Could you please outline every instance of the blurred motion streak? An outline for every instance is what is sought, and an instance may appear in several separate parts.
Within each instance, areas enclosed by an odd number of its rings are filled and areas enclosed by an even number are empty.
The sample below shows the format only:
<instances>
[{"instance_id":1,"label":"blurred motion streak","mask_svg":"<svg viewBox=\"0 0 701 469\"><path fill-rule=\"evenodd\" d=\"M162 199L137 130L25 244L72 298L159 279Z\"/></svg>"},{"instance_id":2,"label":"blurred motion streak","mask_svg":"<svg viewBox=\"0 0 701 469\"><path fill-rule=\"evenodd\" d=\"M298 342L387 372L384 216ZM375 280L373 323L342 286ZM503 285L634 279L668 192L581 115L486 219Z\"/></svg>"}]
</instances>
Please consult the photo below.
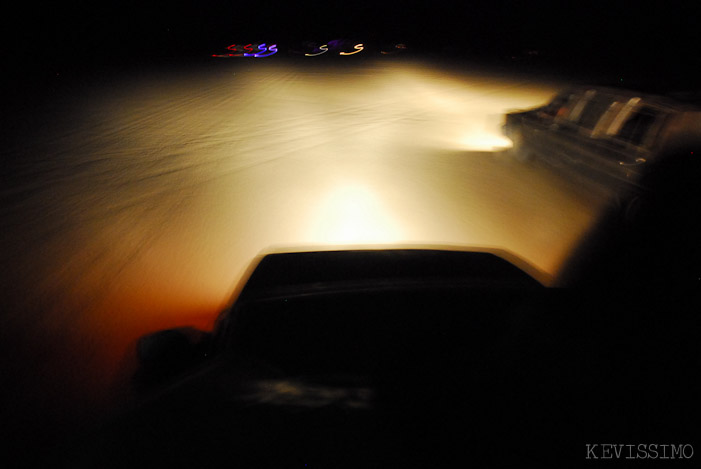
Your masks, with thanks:
<instances>
[{"instance_id":1,"label":"blurred motion streak","mask_svg":"<svg viewBox=\"0 0 701 469\"><path fill-rule=\"evenodd\" d=\"M390 50L381 50L380 53L384 55L390 55L397 54L397 53L405 51L407 48L405 44L395 44L393 48Z\"/></svg>"},{"instance_id":2,"label":"blurred motion streak","mask_svg":"<svg viewBox=\"0 0 701 469\"><path fill-rule=\"evenodd\" d=\"M305 56L309 56L309 57L313 56L317 56L322 54L328 52L328 45L325 44L318 47L321 52L315 53L305 53Z\"/></svg>"},{"instance_id":3,"label":"blurred motion streak","mask_svg":"<svg viewBox=\"0 0 701 469\"><path fill-rule=\"evenodd\" d=\"M356 44L353 48L357 50L354 52L339 52L339 55L353 55L358 53L364 50L363 44Z\"/></svg>"},{"instance_id":4,"label":"blurred motion streak","mask_svg":"<svg viewBox=\"0 0 701 469\"><path fill-rule=\"evenodd\" d=\"M232 44L225 49L232 51L234 53L218 54L213 54L210 56L219 58L238 57L250 57L261 58L268 57L277 53L277 44L272 44L268 46L264 43L262 44L248 44L245 46L241 46L236 44ZM258 50L258 53L253 51Z\"/></svg>"}]
</instances>

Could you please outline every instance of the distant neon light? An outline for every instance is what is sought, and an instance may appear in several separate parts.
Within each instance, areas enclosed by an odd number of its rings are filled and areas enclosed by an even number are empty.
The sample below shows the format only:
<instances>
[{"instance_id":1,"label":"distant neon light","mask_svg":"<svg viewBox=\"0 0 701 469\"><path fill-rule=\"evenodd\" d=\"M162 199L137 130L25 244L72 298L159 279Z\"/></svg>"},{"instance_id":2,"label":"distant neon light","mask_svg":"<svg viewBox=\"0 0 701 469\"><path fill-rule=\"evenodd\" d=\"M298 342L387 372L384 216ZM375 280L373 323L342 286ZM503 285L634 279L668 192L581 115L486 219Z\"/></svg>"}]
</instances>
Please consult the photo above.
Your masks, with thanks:
<instances>
[{"instance_id":1,"label":"distant neon light","mask_svg":"<svg viewBox=\"0 0 701 469\"><path fill-rule=\"evenodd\" d=\"M250 43L245 45L237 44L232 44L226 47L228 53L211 54L211 57L227 58L236 57L247 57L264 58L275 54L279 52L277 44L256 44ZM313 47L312 52L304 53L298 50L289 50L294 54L303 54L304 56L311 57L322 55L328 52L344 56L354 55L365 50L365 44L361 43L353 45L353 51L347 52L341 49L349 47L352 43L340 39L330 41L322 45L317 47L312 43L305 43L305 48ZM396 44L393 49L388 51L384 50L378 51L383 55L396 53L407 48L404 44Z\"/></svg>"},{"instance_id":2,"label":"distant neon light","mask_svg":"<svg viewBox=\"0 0 701 469\"><path fill-rule=\"evenodd\" d=\"M340 52L339 55L352 55L356 54L360 52L364 49L362 42L361 44L356 44L353 48L357 50L354 52Z\"/></svg>"},{"instance_id":3,"label":"distant neon light","mask_svg":"<svg viewBox=\"0 0 701 469\"><path fill-rule=\"evenodd\" d=\"M232 51L234 53L222 54L212 54L212 57L220 57L224 58L233 57L253 57L262 58L271 56L278 52L276 44L273 44L268 47L264 44L248 44L244 46L232 44L225 49Z\"/></svg>"},{"instance_id":4,"label":"distant neon light","mask_svg":"<svg viewBox=\"0 0 701 469\"><path fill-rule=\"evenodd\" d=\"M234 57L238 57L243 56L243 55L238 48L239 47L235 44L233 44L229 46L228 45L227 49L233 51L237 52L239 53L232 54L228 54L228 56Z\"/></svg>"},{"instance_id":5,"label":"distant neon light","mask_svg":"<svg viewBox=\"0 0 701 469\"><path fill-rule=\"evenodd\" d=\"M401 43L395 45L393 50L387 51L383 50L379 52L384 55L388 55L395 54L399 52L407 49L406 45Z\"/></svg>"},{"instance_id":6,"label":"distant neon light","mask_svg":"<svg viewBox=\"0 0 701 469\"><path fill-rule=\"evenodd\" d=\"M268 57L278 52L277 49L277 45L275 44L270 45L266 50L270 53L265 54L266 49L266 44L262 44L258 47L261 52L254 55L254 57L260 57L258 58Z\"/></svg>"},{"instance_id":7,"label":"distant neon light","mask_svg":"<svg viewBox=\"0 0 701 469\"><path fill-rule=\"evenodd\" d=\"M328 45L326 44L319 47L319 49L323 51L315 54L306 53L305 56L317 56L322 54L326 52L328 52Z\"/></svg>"}]
</instances>

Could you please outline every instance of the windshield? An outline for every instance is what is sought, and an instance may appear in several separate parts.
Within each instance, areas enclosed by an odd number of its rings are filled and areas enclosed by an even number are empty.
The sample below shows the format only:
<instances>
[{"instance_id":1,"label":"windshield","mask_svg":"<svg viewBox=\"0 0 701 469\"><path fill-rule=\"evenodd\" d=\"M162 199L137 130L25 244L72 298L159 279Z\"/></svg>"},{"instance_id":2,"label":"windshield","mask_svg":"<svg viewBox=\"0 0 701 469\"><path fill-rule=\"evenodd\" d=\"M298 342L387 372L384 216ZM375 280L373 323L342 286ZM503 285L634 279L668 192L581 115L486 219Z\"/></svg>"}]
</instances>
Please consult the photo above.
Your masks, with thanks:
<instances>
[{"instance_id":1,"label":"windshield","mask_svg":"<svg viewBox=\"0 0 701 469\"><path fill-rule=\"evenodd\" d=\"M230 304L257 257L270 252L381 248L500 251L520 261L537 281L549 287L588 231L617 200L617 189L574 172L562 173L513 155L516 134L505 134L506 115L544 106L562 91L585 83L665 91L698 91L692 71L699 61L693 14L669 7L663 12L627 7L558 4L536 7L527 2L378 3L371 5L340 1L249 4L183 1L166 7L108 0L100 9L79 1L19 13L5 52L8 86L3 96L3 184L0 193L3 359L0 374L8 374L18 422L27 422L27 415L51 416L57 402L70 402L63 413L90 418L115 395L121 396L135 364L132 347L139 335L184 324L210 330L220 312ZM658 133L655 110L641 106L616 134L635 151ZM648 155L608 158L605 167L629 171ZM592 114L582 113L590 131L614 101L600 102ZM570 111L564 94L557 107Z\"/></svg>"}]
</instances>

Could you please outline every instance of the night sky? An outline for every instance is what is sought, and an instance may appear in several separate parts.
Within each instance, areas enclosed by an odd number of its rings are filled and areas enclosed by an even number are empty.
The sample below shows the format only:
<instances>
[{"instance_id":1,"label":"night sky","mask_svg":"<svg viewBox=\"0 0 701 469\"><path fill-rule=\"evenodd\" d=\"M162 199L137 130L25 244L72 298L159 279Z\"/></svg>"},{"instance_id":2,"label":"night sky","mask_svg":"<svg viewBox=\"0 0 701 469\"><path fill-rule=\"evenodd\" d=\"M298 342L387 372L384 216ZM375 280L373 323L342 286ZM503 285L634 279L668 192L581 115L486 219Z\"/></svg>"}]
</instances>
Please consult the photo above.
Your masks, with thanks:
<instances>
[{"instance_id":1,"label":"night sky","mask_svg":"<svg viewBox=\"0 0 701 469\"><path fill-rule=\"evenodd\" d=\"M48 4L28 2L5 17L11 22L6 30L5 50L26 62L59 63L63 61L90 63L100 63L112 59L172 56L179 57L201 55L233 41L264 40L282 43L303 39L325 41L334 37L363 36L366 41L376 40L403 41L429 54L448 48L455 54L497 54L529 47L536 47L574 61L580 59L632 61L639 62L643 57L658 58L691 59L699 53L699 37L692 2L664 2L664 7L636 5L634 12L617 2L594 1L575 5L570 2L524 2L499 0L419 2L394 1L372 2L354 2L347 0L284 2L279 0L251 2L218 0L212 1L183 0L165 3L109 0L105 2L71 1Z\"/></svg>"},{"instance_id":2,"label":"night sky","mask_svg":"<svg viewBox=\"0 0 701 469\"><path fill-rule=\"evenodd\" d=\"M4 103L22 106L32 100L43 103L45 94L65 86L82 86L82 82L135 71L165 62L212 61L211 55L226 52L225 48L232 43L278 43L277 61L289 56L289 50L305 42L319 45L335 39L363 42L368 51L378 55L380 48L400 43L407 45L405 56L484 62L512 67L542 68L546 73L565 74L598 84L619 84L648 91L699 90L699 83L694 70L701 68L701 40L693 2L655 2L654 6L636 5L635 10L619 1L598 0L577 4L555 1L515 1L497 0L421 2L392 1L368 2L341 0L284 2L280 0L250 2L221 0L199 1L151 2L107 0L99 3L83 0L54 3L27 2L6 13L2 54L5 72Z\"/></svg>"}]
</instances>

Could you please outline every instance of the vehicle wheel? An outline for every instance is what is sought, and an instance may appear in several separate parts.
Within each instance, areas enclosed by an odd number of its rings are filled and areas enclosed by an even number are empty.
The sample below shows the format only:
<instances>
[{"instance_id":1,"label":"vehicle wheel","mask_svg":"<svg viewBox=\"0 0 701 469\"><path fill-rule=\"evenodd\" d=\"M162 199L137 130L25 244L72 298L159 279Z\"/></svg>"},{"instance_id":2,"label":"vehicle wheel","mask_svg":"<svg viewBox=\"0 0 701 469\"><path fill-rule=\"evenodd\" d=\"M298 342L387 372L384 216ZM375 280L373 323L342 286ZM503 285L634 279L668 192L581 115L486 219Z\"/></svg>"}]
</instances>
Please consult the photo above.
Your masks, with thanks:
<instances>
[{"instance_id":1,"label":"vehicle wheel","mask_svg":"<svg viewBox=\"0 0 701 469\"><path fill-rule=\"evenodd\" d=\"M627 223L631 223L635 221L638 217L641 211L642 201L641 196L637 194L633 196L626 202L624 212L624 218Z\"/></svg>"},{"instance_id":2,"label":"vehicle wheel","mask_svg":"<svg viewBox=\"0 0 701 469\"><path fill-rule=\"evenodd\" d=\"M629 225L636 221L642 205L642 199L640 194L619 194L621 193L615 195L613 200L614 208L619 215L619 219L624 225Z\"/></svg>"},{"instance_id":3,"label":"vehicle wheel","mask_svg":"<svg viewBox=\"0 0 701 469\"><path fill-rule=\"evenodd\" d=\"M514 159L518 161L523 163L530 162L534 160L534 156L531 150L526 147L524 143L524 139L521 131L517 130L512 134L511 138L513 145L509 152L509 156Z\"/></svg>"}]
</instances>

